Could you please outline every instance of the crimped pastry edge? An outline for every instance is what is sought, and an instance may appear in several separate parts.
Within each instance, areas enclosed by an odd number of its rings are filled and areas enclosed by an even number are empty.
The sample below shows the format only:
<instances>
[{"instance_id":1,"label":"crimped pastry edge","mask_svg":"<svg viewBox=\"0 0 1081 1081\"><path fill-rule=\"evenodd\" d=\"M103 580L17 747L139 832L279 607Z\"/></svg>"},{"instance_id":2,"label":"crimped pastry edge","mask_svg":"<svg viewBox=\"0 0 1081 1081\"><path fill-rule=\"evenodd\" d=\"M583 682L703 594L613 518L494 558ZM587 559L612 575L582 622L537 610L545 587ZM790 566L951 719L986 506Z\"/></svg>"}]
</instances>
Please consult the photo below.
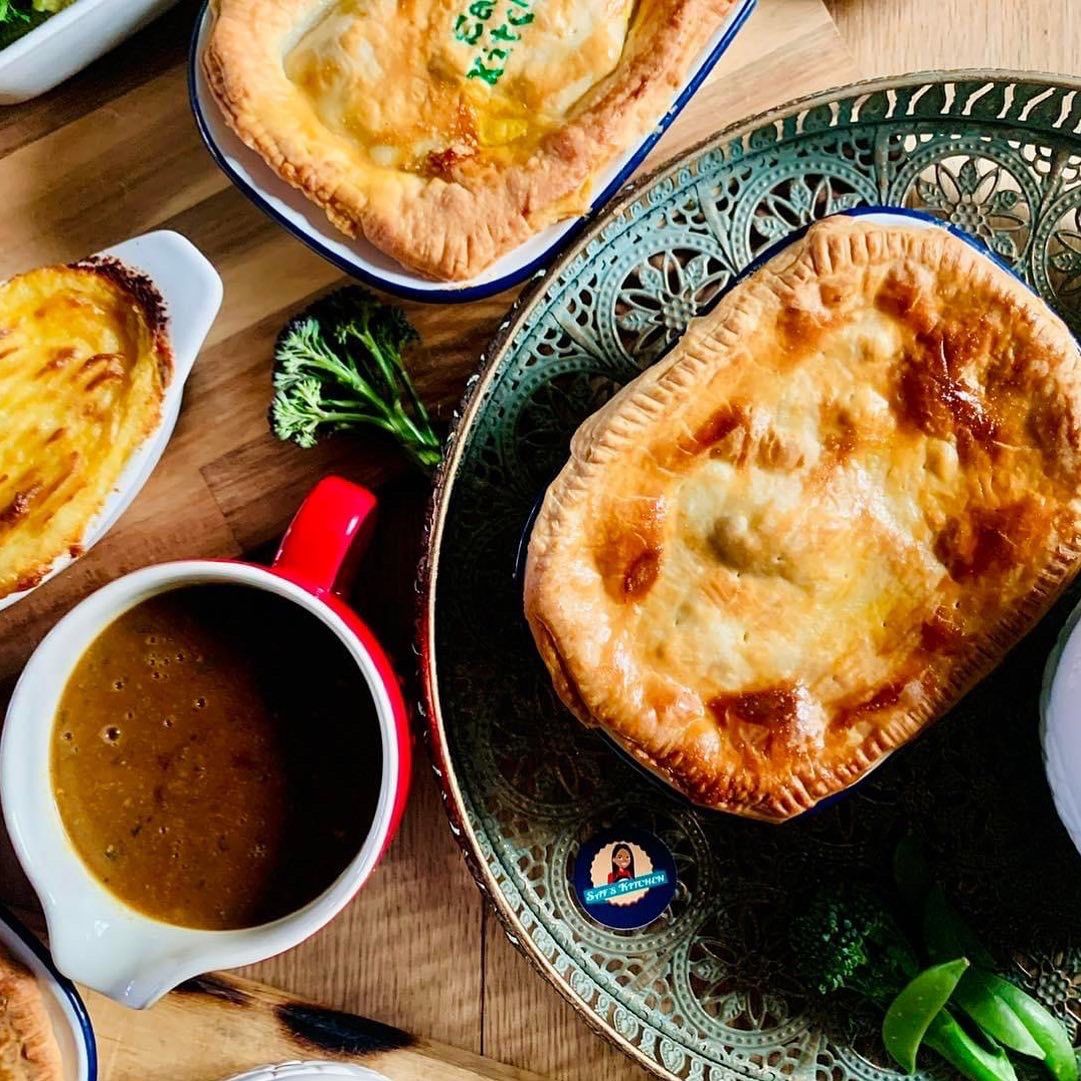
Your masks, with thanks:
<instances>
[{"instance_id":1,"label":"crimped pastry edge","mask_svg":"<svg viewBox=\"0 0 1081 1081\"><path fill-rule=\"evenodd\" d=\"M43 1081L60 1081L63 1075L63 1064L60 1051L44 999L44 994L34 974L0 945L0 1000L6 1001L10 1017L10 1029L20 1046L20 1054L28 1077ZM0 1025L4 1018L0 1014Z\"/></svg>"}]
</instances>

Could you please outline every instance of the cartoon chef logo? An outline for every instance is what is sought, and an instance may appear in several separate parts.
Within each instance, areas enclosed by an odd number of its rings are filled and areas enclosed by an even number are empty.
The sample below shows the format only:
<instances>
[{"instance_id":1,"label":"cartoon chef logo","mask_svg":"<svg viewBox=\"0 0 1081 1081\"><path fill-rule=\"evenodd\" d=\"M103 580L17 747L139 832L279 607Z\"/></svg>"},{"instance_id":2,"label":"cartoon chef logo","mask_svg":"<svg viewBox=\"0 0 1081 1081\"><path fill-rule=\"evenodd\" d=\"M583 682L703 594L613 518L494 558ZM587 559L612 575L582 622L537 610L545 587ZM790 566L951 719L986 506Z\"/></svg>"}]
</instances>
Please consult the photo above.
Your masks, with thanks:
<instances>
[{"instance_id":1,"label":"cartoon chef logo","mask_svg":"<svg viewBox=\"0 0 1081 1081\"><path fill-rule=\"evenodd\" d=\"M590 875L593 889L588 892L594 903L605 903L623 906L637 903L651 887L665 884L666 876L661 872L655 874L652 861L644 849L628 841L617 841L600 849L592 861ZM591 904L588 897L585 903Z\"/></svg>"},{"instance_id":2,"label":"cartoon chef logo","mask_svg":"<svg viewBox=\"0 0 1081 1081\"><path fill-rule=\"evenodd\" d=\"M675 866L669 851L656 835L625 825L610 829L583 844L576 861L575 886L579 901L590 917L606 925L623 929L642 927L651 922L667 907L675 891Z\"/></svg>"}]
</instances>

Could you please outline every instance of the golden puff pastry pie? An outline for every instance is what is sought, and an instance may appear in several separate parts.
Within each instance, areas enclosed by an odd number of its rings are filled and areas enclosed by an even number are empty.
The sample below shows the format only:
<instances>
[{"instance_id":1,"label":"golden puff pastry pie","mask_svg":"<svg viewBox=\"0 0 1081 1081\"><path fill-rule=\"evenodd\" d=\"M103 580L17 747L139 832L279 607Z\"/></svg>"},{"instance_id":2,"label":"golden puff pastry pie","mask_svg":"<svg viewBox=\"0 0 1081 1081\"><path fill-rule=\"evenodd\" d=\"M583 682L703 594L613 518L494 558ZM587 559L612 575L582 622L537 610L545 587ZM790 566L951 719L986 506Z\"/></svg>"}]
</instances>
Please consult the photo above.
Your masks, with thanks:
<instances>
[{"instance_id":1,"label":"golden puff pastry pie","mask_svg":"<svg viewBox=\"0 0 1081 1081\"><path fill-rule=\"evenodd\" d=\"M433 279L469 279L548 224L587 210L592 179L597 173L645 135L665 112L694 61L731 7L734 0L217 0L217 15L204 56L204 72L229 125L278 175L324 209L332 224L350 237L362 236L405 265Z\"/></svg>"},{"instance_id":2,"label":"golden puff pastry pie","mask_svg":"<svg viewBox=\"0 0 1081 1081\"><path fill-rule=\"evenodd\" d=\"M40 268L0 284L0 598L36 585L63 555L78 556L88 527L115 488L129 459L159 421L165 389L171 377L172 361L162 300L151 283L113 260L91 260L81 264Z\"/></svg>"},{"instance_id":3,"label":"golden puff pastry pie","mask_svg":"<svg viewBox=\"0 0 1081 1081\"><path fill-rule=\"evenodd\" d=\"M32 974L0 947L0 1081L61 1081L63 1074L61 1056L42 992Z\"/></svg>"},{"instance_id":4,"label":"golden puff pastry pie","mask_svg":"<svg viewBox=\"0 0 1081 1081\"><path fill-rule=\"evenodd\" d=\"M637 760L698 804L769 821L788 819L857 780L960 699L1044 613L1078 568L1081 518L1081 356L1066 327L1027 287L945 229L890 226L840 216L818 224L730 293L674 349L581 426L572 442L570 460L548 491L531 536L525 583L525 614L559 695L579 720L604 730Z\"/></svg>"}]
</instances>

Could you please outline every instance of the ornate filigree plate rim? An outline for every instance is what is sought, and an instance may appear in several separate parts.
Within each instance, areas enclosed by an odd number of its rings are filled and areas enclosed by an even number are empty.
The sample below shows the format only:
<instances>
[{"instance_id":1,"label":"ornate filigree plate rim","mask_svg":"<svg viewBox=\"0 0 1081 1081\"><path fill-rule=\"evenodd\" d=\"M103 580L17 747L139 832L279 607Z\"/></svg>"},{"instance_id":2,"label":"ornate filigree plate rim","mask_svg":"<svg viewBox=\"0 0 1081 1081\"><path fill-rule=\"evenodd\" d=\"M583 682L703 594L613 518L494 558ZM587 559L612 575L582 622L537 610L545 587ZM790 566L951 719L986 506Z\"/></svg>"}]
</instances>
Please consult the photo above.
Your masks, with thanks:
<instances>
[{"instance_id":1,"label":"ornate filigree plate rim","mask_svg":"<svg viewBox=\"0 0 1081 1081\"><path fill-rule=\"evenodd\" d=\"M566 271L637 202L704 156L719 152L731 158L756 148L756 136L780 143L802 133L809 116L818 116L821 127L846 127L857 119L839 120L842 104L858 112L863 100L875 94L966 85L1007 85L1006 103L994 124L1024 130L1038 127L1027 119L1032 109L1056 90L1072 95L1081 90L1081 79L1044 73L989 69L958 69L862 81L809 95L732 125L681 154L648 175L629 183L596 217L594 223L545 271L541 271L516 301L480 359L455 415L442 463L436 475L425 524L424 549L417 576L417 648L422 700L418 706L425 723L425 735L451 827L474 879L499 916L509 940L566 999L593 1030L652 1073L676 1081L678 1076L633 1044L594 1011L540 947L504 894L496 867L484 857L483 846L471 822L448 743L439 692L435 637L439 559L446 522L466 446L495 379L538 305L560 287ZM1013 115L1012 83L1046 87L1047 92L1031 98ZM888 112L873 119L882 123L906 114L915 118L919 94L907 100L908 113L895 115L896 99L890 101ZM1064 103L1057 122L1038 129L1049 135L1079 134L1060 128L1068 112ZM951 116L952 95L939 115ZM1081 105L1080 98L1070 106L1071 116Z\"/></svg>"}]
</instances>

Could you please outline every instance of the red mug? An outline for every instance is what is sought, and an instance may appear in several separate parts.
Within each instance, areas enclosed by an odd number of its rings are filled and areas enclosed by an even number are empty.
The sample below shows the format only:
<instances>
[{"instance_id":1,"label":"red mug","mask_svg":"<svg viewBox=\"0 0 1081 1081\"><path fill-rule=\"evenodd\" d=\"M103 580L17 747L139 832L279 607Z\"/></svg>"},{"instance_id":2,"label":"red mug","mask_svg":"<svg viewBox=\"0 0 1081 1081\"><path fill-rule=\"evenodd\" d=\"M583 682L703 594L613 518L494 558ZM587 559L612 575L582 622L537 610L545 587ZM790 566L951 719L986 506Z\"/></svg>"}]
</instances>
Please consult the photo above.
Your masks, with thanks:
<instances>
[{"instance_id":1,"label":"red mug","mask_svg":"<svg viewBox=\"0 0 1081 1081\"><path fill-rule=\"evenodd\" d=\"M377 501L371 492L340 477L331 476L319 481L299 508L285 534L270 568L271 572L295 583L325 605L342 619L370 658L387 697L398 746L398 781L387 842L393 839L405 807L410 787L412 764L409 714L400 690L400 681L381 646L368 627L344 601L337 587L343 578L343 566L357 559L367 546L374 526Z\"/></svg>"},{"instance_id":2,"label":"red mug","mask_svg":"<svg viewBox=\"0 0 1081 1081\"><path fill-rule=\"evenodd\" d=\"M406 803L411 773L411 743L408 714L397 677L373 634L335 589L346 557L370 535L376 501L370 492L341 478L328 477L314 488L295 516L270 567L228 560L197 560L166 563L135 571L97 590L69 612L42 641L27 664L13 694L0 741L0 795L7 827L18 857L44 908L55 965L66 975L130 1006L146 1007L180 982L211 969L235 967L264 959L296 945L330 921L362 887L396 831ZM362 846L339 877L308 905L271 923L236 930L208 931L165 924L124 905L89 871L69 841L53 796L50 774L50 745L57 706L73 667L97 635L120 614L149 597L182 586L202 583L229 583L267 590L300 605L330 628L346 646L365 679L375 705L383 751L380 788L372 823Z\"/></svg>"}]
</instances>

